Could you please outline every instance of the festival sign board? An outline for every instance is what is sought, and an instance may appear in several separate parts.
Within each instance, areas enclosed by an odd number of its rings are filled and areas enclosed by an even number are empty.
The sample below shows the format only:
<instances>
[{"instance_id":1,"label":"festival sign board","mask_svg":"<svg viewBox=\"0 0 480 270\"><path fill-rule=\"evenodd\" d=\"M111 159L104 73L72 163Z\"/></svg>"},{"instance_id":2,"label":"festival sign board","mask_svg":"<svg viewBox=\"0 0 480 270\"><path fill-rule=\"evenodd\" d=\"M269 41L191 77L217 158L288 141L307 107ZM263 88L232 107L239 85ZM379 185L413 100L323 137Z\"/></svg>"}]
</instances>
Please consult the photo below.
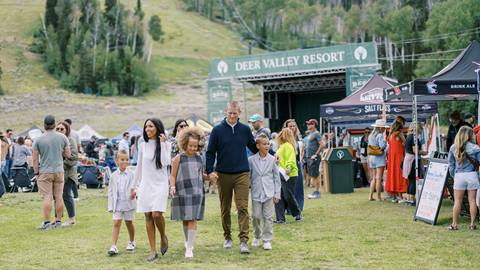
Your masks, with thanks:
<instances>
[{"instance_id":1,"label":"festival sign board","mask_svg":"<svg viewBox=\"0 0 480 270\"><path fill-rule=\"evenodd\" d=\"M420 220L430 224L435 225L437 220L441 205L444 194L444 190L448 174L448 164L447 160L435 159L431 159L427 171L419 198L414 216L414 220Z\"/></svg>"},{"instance_id":2,"label":"festival sign board","mask_svg":"<svg viewBox=\"0 0 480 270\"><path fill-rule=\"evenodd\" d=\"M229 80L209 80L207 81L208 93L208 102L211 103L226 103L232 100L232 88L231 81Z\"/></svg>"},{"instance_id":3,"label":"festival sign board","mask_svg":"<svg viewBox=\"0 0 480 270\"><path fill-rule=\"evenodd\" d=\"M280 74L294 74L302 72L339 68L377 66L378 62L376 47L372 41L367 43L362 43L348 44L326 47L308 49L284 51L264 54L233 57L212 60L210 74L210 79L227 78L235 78L240 79L255 76L260 76Z\"/></svg>"},{"instance_id":4,"label":"festival sign board","mask_svg":"<svg viewBox=\"0 0 480 270\"><path fill-rule=\"evenodd\" d=\"M347 96L351 95L350 94L355 92L363 87L376 73L376 68L374 67L367 67L359 68L353 67L350 67L346 68L346 74ZM382 95L383 93L383 88L382 90Z\"/></svg>"}]
</instances>

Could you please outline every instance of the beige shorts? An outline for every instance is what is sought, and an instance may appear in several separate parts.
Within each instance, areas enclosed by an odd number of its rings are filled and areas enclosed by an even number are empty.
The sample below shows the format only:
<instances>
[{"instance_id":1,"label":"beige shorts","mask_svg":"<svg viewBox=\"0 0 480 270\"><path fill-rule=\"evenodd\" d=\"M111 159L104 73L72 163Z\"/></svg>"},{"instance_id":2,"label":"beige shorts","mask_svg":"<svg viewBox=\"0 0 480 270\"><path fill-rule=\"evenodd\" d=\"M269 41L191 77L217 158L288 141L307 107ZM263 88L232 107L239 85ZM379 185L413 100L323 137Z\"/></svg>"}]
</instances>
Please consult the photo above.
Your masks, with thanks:
<instances>
[{"instance_id":1,"label":"beige shorts","mask_svg":"<svg viewBox=\"0 0 480 270\"><path fill-rule=\"evenodd\" d=\"M126 211L117 211L113 212L113 216L112 219L115 220L120 220L133 221L135 218L135 208L134 210Z\"/></svg>"},{"instance_id":2,"label":"beige shorts","mask_svg":"<svg viewBox=\"0 0 480 270\"><path fill-rule=\"evenodd\" d=\"M51 197L52 195L56 198L62 198L63 194L64 178L64 174L63 172L61 173L43 173L38 176L37 181L38 189L40 193L44 196L48 196Z\"/></svg>"}]
</instances>

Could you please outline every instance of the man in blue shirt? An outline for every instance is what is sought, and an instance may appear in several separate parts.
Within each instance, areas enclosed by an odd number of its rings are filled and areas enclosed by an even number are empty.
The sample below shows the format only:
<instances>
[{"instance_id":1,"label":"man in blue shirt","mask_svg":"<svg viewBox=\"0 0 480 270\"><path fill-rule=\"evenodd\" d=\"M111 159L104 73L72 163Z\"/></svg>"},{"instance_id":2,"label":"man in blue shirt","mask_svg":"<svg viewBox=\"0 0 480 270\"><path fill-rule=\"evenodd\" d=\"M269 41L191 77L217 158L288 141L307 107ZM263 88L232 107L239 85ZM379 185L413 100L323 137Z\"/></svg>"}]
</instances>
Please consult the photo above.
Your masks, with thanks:
<instances>
[{"instance_id":1,"label":"man in blue shirt","mask_svg":"<svg viewBox=\"0 0 480 270\"><path fill-rule=\"evenodd\" d=\"M258 152L255 143L254 138L249 127L244 124L239 122L239 116L241 111L238 102L233 101L228 103L226 110L227 116L222 122L214 127L210 136L206 156L206 171L209 177L212 182L218 182L222 221L225 241L223 246L227 249L231 248L233 244L231 234L231 217L230 215L233 193L235 193L235 202L238 212L240 247L241 254L249 253L248 245L249 223L248 205L249 191L249 166L246 151L247 146L252 153ZM214 169L215 160L216 164Z\"/></svg>"}]
</instances>

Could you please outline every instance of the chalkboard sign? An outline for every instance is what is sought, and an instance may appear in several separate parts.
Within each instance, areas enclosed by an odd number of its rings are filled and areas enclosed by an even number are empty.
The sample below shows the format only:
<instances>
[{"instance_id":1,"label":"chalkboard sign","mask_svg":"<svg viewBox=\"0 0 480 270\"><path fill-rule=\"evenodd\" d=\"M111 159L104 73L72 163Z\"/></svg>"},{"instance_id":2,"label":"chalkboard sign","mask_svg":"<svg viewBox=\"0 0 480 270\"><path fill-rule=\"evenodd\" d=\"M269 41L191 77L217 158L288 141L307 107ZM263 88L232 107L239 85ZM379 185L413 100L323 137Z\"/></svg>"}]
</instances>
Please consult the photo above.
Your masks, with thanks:
<instances>
[{"instance_id":1,"label":"chalkboard sign","mask_svg":"<svg viewBox=\"0 0 480 270\"><path fill-rule=\"evenodd\" d=\"M427 171L417 205L414 217L414 220L420 220L435 226L443 198L446 181L448 174L448 165L447 160L431 159Z\"/></svg>"}]
</instances>

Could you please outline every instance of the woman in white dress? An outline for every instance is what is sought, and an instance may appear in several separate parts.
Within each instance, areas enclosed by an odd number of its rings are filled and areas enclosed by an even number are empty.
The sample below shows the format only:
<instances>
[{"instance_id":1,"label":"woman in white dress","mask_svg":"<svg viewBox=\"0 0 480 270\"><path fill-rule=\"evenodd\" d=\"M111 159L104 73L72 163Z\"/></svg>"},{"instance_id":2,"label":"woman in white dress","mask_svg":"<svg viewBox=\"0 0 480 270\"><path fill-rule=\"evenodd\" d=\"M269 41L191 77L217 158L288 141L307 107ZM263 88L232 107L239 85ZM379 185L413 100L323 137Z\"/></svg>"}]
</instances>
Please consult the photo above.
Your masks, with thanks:
<instances>
[{"instance_id":1,"label":"woman in white dress","mask_svg":"<svg viewBox=\"0 0 480 270\"><path fill-rule=\"evenodd\" d=\"M151 118L146 120L143 131L144 142L139 145L138 158L137 166L135 172L136 190L133 194L137 196L137 212L145 213L146 228L150 246L150 254L147 261L154 261L159 257L156 249L155 226L158 230L161 237L161 245L160 252L164 255L168 249L168 239L165 233L165 219L163 215L166 211L168 198L169 188L167 167L171 162L171 146L166 137L163 124L158 118Z\"/></svg>"}]
</instances>

